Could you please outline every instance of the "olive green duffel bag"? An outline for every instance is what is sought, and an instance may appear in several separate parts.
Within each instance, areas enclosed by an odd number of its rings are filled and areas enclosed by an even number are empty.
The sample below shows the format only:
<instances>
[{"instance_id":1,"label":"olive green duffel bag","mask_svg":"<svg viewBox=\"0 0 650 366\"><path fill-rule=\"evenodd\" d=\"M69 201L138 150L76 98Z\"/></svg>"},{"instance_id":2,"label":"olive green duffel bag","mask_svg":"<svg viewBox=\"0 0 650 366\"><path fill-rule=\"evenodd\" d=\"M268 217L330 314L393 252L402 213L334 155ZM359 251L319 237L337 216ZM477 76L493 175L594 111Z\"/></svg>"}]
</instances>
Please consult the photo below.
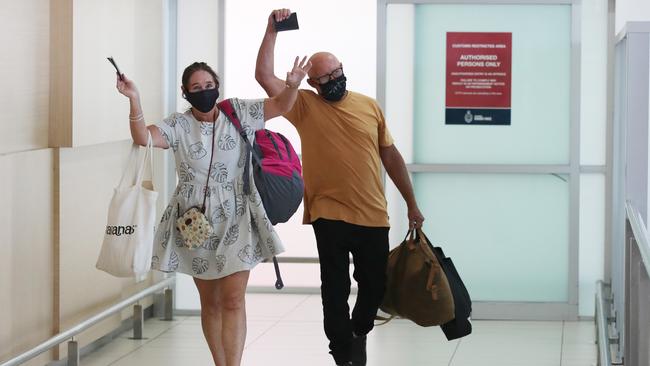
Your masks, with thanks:
<instances>
[{"instance_id":1,"label":"olive green duffel bag","mask_svg":"<svg viewBox=\"0 0 650 366\"><path fill-rule=\"evenodd\" d=\"M394 317L406 318L421 326L437 326L448 322L455 317L454 301L447 278L421 229L411 229L402 243L390 251L387 266L387 284L385 296L380 309Z\"/></svg>"}]
</instances>

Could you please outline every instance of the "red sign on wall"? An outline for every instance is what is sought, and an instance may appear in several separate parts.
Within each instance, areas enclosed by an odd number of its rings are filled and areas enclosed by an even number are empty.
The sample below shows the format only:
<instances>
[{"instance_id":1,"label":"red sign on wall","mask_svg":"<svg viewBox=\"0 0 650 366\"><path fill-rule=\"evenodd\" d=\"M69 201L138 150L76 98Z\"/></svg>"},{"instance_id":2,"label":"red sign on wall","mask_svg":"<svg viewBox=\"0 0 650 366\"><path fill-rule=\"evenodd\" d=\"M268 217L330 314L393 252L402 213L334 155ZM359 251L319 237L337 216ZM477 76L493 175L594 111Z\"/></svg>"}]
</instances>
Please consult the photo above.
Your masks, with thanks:
<instances>
[{"instance_id":1,"label":"red sign on wall","mask_svg":"<svg viewBox=\"0 0 650 366\"><path fill-rule=\"evenodd\" d=\"M446 88L446 124L510 125L511 95L512 33L483 33L447 32Z\"/></svg>"}]
</instances>

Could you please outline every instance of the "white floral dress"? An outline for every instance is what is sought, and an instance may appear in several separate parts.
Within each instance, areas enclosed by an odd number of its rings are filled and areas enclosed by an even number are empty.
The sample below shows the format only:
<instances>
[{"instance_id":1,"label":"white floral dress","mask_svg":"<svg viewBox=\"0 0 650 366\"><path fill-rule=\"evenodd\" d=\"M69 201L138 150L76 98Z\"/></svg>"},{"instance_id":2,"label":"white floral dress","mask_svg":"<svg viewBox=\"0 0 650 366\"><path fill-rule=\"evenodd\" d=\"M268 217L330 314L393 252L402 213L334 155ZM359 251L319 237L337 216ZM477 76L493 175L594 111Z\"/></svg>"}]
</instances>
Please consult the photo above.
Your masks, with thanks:
<instances>
[{"instance_id":1,"label":"white floral dress","mask_svg":"<svg viewBox=\"0 0 650 366\"><path fill-rule=\"evenodd\" d=\"M253 179L253 169L249 169L251 191L250 195L245 195L243 187L243 177L246 160L246 145L234 126L221 111L215 123L197 121L189 111L185 113L174 113L157 126L174 153L178 178L178 185L163 215L155 234L152 268L165 272L180 272L202 279L218 279L240 271L252 269L258 263L282 252L284 248L267 217ZM210 159L210 147L215 149L207 194L205 215L213 226L214 231L210 238L199 248L191 250L184 246L183 241L176 227L176 219L193 206L200 207L203 201ZM254 131L264 128L264 109L263 100L250 100L232 99L232 104L250 141L254 142ZM213 126L215 130L214 147L212 141Z\"/></svg>"}]
</instances>

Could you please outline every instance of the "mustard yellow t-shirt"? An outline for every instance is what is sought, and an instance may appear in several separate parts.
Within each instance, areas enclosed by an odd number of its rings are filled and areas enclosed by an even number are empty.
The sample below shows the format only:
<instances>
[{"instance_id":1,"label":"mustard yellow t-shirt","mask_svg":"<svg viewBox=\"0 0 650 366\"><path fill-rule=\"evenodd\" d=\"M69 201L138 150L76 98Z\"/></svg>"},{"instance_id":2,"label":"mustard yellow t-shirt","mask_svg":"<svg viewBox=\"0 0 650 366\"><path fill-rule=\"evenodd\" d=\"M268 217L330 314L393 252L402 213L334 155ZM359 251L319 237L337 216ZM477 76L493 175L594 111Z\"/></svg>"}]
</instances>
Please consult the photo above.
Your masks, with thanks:
<instances>
[{"instance_id":1,"label":"mustard yellow t-shirt","mask_svg":"<svg viewBox=\"0 0 650 366\"><path fill-rule=\"evenodd\" d=\"M305 186L303 224L309 224L320 218L344 221L348 223L373 227L389 227L386 201L383 191L379 147L387 147L393 145L393 140L387 128L382 111L375 100L361 94L349 91L340 102L328 102L314 92L307 90L300 90L294 108L284 116L296 127L301 139L303 171Z\"/></svg>"}]
</instances>

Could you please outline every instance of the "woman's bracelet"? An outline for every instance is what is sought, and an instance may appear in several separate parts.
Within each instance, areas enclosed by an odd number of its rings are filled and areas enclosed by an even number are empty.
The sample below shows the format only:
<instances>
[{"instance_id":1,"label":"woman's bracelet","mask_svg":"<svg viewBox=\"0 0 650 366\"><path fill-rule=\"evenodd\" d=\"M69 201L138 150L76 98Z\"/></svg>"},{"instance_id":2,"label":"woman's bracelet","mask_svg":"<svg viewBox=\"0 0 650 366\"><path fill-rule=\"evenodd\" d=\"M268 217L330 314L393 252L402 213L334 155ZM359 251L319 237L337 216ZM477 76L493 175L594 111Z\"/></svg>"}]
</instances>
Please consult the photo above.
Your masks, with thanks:
<instances>
[{"instance_id":1,"label":"woman's bracelet","mask_svg":"<svg viewBox=\"0 0 650 366\"><path fill-rule=\"evenodd\" d=\"M143 113L140 113L140 114L134 117L130 115L129 114L129 119L131 122L135 122L139 121L143 119Z\"/></svg>"},{"instance_id":2,"label":"woman's bracelet","mask_svg":"<svg viewBox=\"0 0 650 366\"><path fill-rule=\"evenodd\" d=\"M300 85L300 83L298 83L295 85L291 85L290 83L286 82L285 83L286 88L293 89L297 89Z\"/></svg>"}]
</instances>

